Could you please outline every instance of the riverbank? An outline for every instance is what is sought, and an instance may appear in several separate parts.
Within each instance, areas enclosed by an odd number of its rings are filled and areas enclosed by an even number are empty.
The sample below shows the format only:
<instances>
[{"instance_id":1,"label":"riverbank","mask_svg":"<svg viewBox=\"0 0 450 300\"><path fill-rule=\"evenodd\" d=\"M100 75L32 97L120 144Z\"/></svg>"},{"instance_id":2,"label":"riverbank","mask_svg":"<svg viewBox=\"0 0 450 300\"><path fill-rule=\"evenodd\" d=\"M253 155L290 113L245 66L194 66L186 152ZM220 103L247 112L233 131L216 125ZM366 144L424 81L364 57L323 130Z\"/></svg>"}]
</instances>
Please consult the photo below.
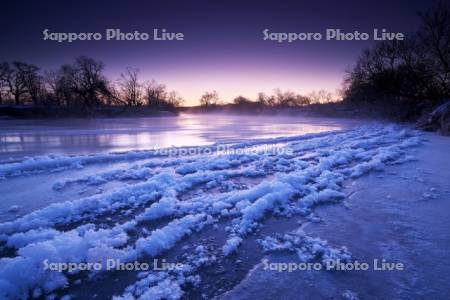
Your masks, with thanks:
<instances>
[{"instance_id":1,"label":"riverbank","mask_svg":"<svg viewBox=\"0 0 450 300\"><path fill-rule=\"evenodd\" d=\"M68 118L74 117L83 118L105 118L113 117L118 118L139 117L176 116L181 113L198 114L213 114L250 115L273 116L294 116L317 117L346 118L353 119L357 118L366 119L400 121L405 121L407 112L404 110L400 111L394 107L390 107L385 103L368 103L358 104L346 102L340 102L321 104L314 104L298 107L293 107L289 106L281 107L263 106L255 102L250 102L244 105L229 104L205 106L181 107L173 108L169 110L160 109L144 106L131 107L123 106L107 106L87 108L80 107L76 108L35 106L31 105L0 105L0 117L6 118L29 119Z\"/></svg>"},{"instance_id":2,"label":"riverbank","mask_svg":"<svg viewBox=\"0 0 450 300\"><path fill-rule=\"evenodd\" d=\"M54 119L77 118L116 118L139 117L146 117L177 116L178 112L176 109L166 110L142 106L138 107L116 106L107 106L87 108L85 107L74 108L60 107L50 107L27 105L0 105L0 118L5 119Z\"/></svg>"},{"instance_id":3,"label":"riverbank","mask_svg":"<svg viewBox=\"0 0 450 300\"><path fill-rule=\"evenodd\" d=\"M450 209L450 186L447 181L450 176L450 162L448 158L450 138L428 133L424 135L426 142L412 152L416 159L405 164L389 166L382 172L374 172L346 183L345 193L347 197L341 205L318 206L315 211L315 218L300 225L307 235L327 240L331 247L345 246L358 262L368 262L371 266L368 271L308 271L278 272L265 270L262 262L256 265L243 281L232 290L224 295L222 299L273 299L280 295L288 299L420 299L445 299L450 287L447 280L450 276L450 238L448 234L450 223L448 216ZM372 267L375 259L398 263L402 263L405 267L403 271L374 271ZM272 253L264 257L270 261L277 262L299 261L287 253Z\"/></svg>"}]
</instances>

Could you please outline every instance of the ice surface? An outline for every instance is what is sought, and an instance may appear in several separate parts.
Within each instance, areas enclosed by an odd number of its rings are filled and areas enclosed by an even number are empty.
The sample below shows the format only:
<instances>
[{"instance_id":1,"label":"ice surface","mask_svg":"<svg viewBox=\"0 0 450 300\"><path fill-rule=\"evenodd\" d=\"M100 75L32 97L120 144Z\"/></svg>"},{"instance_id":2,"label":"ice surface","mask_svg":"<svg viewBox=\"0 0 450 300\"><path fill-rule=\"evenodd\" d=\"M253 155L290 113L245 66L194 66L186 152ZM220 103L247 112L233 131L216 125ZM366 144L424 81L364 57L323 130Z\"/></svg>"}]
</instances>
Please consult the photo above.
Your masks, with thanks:
<instances>
[{"instance_id":1,"label":"ice surface","mask_svg":"<svg viewBox=\"0 0 450 300\"><path fill-rule=\"evenodd\" d=\"M74 284L73 274L54 272L42 269L42 260L49 259L56 262L104 262L108 258L119 258L125 261L156 257L172 249L180 242L220 222L224 225L227 238L217 255L228 257L237 252L251 234L263 225L267 215L289 218L295 215L309 215L317 205L342 201L345 197L343 187L346 180L384 169L386 165L402 163L413 158L409 148L422 144L422 139L417 132L393 125L371 125L345 130L295 136L246 140L196 147L190 155L181 155L187 147L177 148L178 152L164 153L158 150L131 151L111 154L36 157L18 162L0 164L0 175L3 179L2 185L19 178L64 173L74 169L101 166L106 163L129 162L129 164L106 171L100 169L97 173L52 182L53 192L62 194L71 189L85 190L94 187L105 186L93 195L83 196L82 192L77 199L53 203L0 225L0 238L11 257L0 258L0 298L26 297L29 293L48 295ZM195 286L201 279L197 271L203 264L218 260L198 242L193 255L184 259L185 269L174 272L150 272L138 275L135 280L117 299L133 299L180 298L185 292L186 286ZM349 258L349 254L345 249L330 247L325 241L309 237L298 231L264 238L261 243L266 251L281 249L295 251L303 261L317 255L325 259L332 257ZM81 283L88 281L103 272L82 271ZM112 181L117 183L112 189L108 186ZM232 150L224 152L217 148Z\"/></svg>"}]
</instances>

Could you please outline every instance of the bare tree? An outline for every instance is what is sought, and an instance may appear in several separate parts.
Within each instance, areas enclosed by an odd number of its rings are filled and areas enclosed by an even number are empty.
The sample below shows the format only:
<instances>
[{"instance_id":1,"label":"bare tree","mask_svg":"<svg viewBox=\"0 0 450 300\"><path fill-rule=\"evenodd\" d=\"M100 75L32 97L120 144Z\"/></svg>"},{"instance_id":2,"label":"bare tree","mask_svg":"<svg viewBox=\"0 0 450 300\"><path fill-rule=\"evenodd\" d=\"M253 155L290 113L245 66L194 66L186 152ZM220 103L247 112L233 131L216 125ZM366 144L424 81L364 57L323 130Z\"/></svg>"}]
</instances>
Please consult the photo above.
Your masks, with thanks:
<instances>
[{"instance_id":1,"label":"bare tree","mask_svg":"<svg viewBox=\"0 0 450 300\"><path fill-rule=\"evenodd\" d=\"M290 91L286 91L284 92L279 89L275 89L274 91L276 102L277 105L282 106L296 106L295 102L296 96L296 95L294 92Z\"/></svg>"},{"instance_id":2,"label":"bare tree","mask_svg":"<svg viewBox=\"0 0 450 300\"><path fill-rule=\"evenodd\" d=\"M5 62L4 63L0 63L0 105L4 103L2 102L7 99L9 93L8 88L9 84L8 86L9 79L8 81L9 71L9 64Z\"/></svg>"},{"instance_id":3,"label":"bare tree","mask_svg":"<svg viewBox=\"0 0 450 300\"><path fill-rule=\"evenodd\" d=\"M23 78L24 83L26 90L29 95L31 100L34 105L38 105L41 100L44 93L43 81L42 76L38 74L39 68L34 65L22 63L17 63L16 68Z\"/></svg>"},{"instance_id":4,"label":"bare tree","mask_svg":"<svg viewBox=\"0 0 450 300\"><path fill-rule=\"evenodd\" d=\"M256 100L260 105L264 106L268 106L268 97L265 93L261 92L259 92L257 98L257 100Z\"/></svg>"},{"instance_id":5,"label":"bare tree","mask_svg":"<svg viewBox=\"0 0 450 300\"><path fill-rule=\"evenodd\" d=\"M155 80L146 83L145 86L145 96L147 103L147 105L154 107L160 107L164 105L167 93L165 84L158 84Z\"/></svg>"},{"instance_id":6,"label":"bare tree","mask_svg":"<svg viewBox=\"0 0 450 300\"><path fill-rule=\"evenodd\" d=\"M318 91L313 91L306 96L310 99L311 104L312 103L328 103L336 101L333 99L335 98L332 93L322 89Z\"/></svg>"},{"instance_id":7,"label":"bare tree","mask_svg":"<svg viewBox=\"0 0 450 300\"><path fill-rule=\"evenodd\" d=\"M310 100L309 97L304 96L291 91L286 91L284 92L279 89L275 89L274 91L274 95L270 101L272 106L291 107L295 107L302 106L310 104Z\"/></svg>"},{"instance_id":8,"label":"bare tree","mask_svg":"<svg viewBox=\"0 0 450 300\"><path fill-rule=\"evenodd\" d=\"M272 95L269 96L264 93L260 92L259 94L258 92L257 102L261 104L261 105L268 106L274 106L276 105L276 101L274 96Z\"/></svg>"},{"instance_id":9,"label":"bare tree","mask_svg":"<svg viewBox=\"0 0 450 300\"><path fill-rule=\"evenodd\" d=\"M169 106L175 107L179 107L180 105L184 103L184 99L175 91L172 91L167 94L167 96L166 101Z\"/></svg>"},{"instance_id":10,"label":"bare tree","mask_svg":"<svg viewBox=\"0 0 450 300\"><path fill-rule=\"evenodd\" d=\"M62 75L60 71L51 70L44 73L44 84L47 91L47 97L48 97L47 101L51 103L51 104L55 104L59 106L66 104L64 100L64 88Z\"/></svg>"},{"instance_id":11,"label":"bare tree","mask_svg":"<svg viewBox=\"0 0 450 300\"><path fill-rule=\"evenodd\" d=\"M129 68L122 74L116 85L111 82L103 75L103 63L88 57L83 56L76 59L73 64L64 64L57 70L47 71L41 75L37 66L21 62L6 63L0 63L0 105L6 99L14 101L17 105L31 102L36 105L52 105L72 107L83 110L100 105L116 105L139 106L145 103L155 108L171 109L180 105L185 101L176 91L167 91L166 86L153 80L144 84L139 81L139 70Z\"/></svg>"},{"instance_id":12,"label":"bare tree","mask_svg":"<svg viewBox=\"0 0 450 300\"><path fill-rule=\"evenodd\" d=\"M422 22L422 26L418 34L420 39L422 40L422 45L427 46L426 53L430 56L426 63L432 64L434 70L436 70L435 75L438 84L448 96L450 93L450 10L448 6L444 5L444 2L440 2L435 10L422 13L420 15Z\"/></svg>"},{"instance_id":13,"label":"bare tree","mask_svg":"<svg viewBox=\"0 0 450 300\"><path fill-rule=\"evenodd\" d=\"M408 35L406 39L402 41L397 40L380 42L372 48L363 52L354 68L350 71L346 79L346 98L356 100L372 100L377 101L384 99L393 102L409 103L419 108L425 103L434 103L439 102L443 99L450 97L450 10L441 3L435 10L421 14L422 26L418 32Z\"/></svg>"},{"instance_id":14,"label":"bare tree","mask_svg":"<svg viewBox=\"0 0 450 300\"><path fill-rule=\"evenodd\" d=\"M20 69L24 63L18 62L13 62L12 67L7 63L3 65L3 71L4 75L3 76L5 79L9 89L9 92L13 98L14 104L19 105L21 104L21 96L27 93L26 84L26 80L25 75Z\"/></svg>"},{"instance_id":15,"label":"bare tree","mask_svg":"<svg viewBox=\"0 0 450 300\"><path fill-rule=\"evenodd\" d=\"M201 96L200 100L200 104L205 107L218 104L219 100L218 94L215 90L211 92L206 92Z\"/></svg>"},{"instance_id":16,"label":"bare tree","mask_svg":"<svg viewBox=\"0 0 450 300\"><path fill-rule=\"evenodd\" d=\"M0 79L3 90L7 85L9 94L10 93L13 98L16 105L20 105L22 102L24 94L30 97L34 104L37 104L42 87L41 82L41 78L38 74L38 68L34 65L16 61L10 65L7 63L2 63L0 69Z\"/></svg>"},{"instance_id":17,"label":"bare tree","mask_svg":"<svg viewBox=\"0 0 450 300\"><path fill-rule=\"evenodd\" d=\"M310 105L311 103L311 101L309 97L298 94L297 94L294 101L296 107L297 106L303 106Z\"/></svg>"},{"instance_id":18,"label":"bare tree","mask_svg":"<svg viewBox=\"0 0 450 300\"><path fill-rule=\"evenodd\" d=\"M75 98L87 107L96 106L102 104L102 96L109 96L108 83L102 72L104 68L104 64L89 57L82 56L76 59L75 64L71 65L64 65L61 70L66 87L73 96L70 98Z\"/></svg>"},{"instance_id":19,"label":"bare tree","mask_svg":"<svg viewBox=\"0 0 450 300\"><path fill-rule=\"evenodd\" d=\"M252 102L251 100L243 96L239 96L233 99L233 103L236 105L246 105Z\"/></svg>"},{"instance_id":20,"label":"bare tree","mask_svg":"<svg viewBox=\"0 0 450 300\"><path fill-rule=\"evenodd\" d=\"M138 77L139 69L127 68L126 73L122 73L119 82L120 91L121 99L129 106L140 106L143 104L142 99L142 84L139 82Z\"/></svg>"}]
</instances>

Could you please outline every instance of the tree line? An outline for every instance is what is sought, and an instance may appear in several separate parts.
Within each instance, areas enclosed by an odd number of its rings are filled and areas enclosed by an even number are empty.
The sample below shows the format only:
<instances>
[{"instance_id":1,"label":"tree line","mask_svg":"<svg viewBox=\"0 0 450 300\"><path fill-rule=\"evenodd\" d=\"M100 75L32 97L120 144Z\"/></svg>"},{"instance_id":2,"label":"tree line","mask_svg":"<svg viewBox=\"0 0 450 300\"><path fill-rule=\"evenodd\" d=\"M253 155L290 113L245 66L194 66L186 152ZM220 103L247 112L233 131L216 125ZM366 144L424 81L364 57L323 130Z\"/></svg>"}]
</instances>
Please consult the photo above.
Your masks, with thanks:
<instances>
[{"instance_id":1,"label":"tree line","mask_svg":"<svg viewBox=\"0 0 450 300\"><path fill-rule=\"evenodd\" d=\"M313 91L306 95L299 94L292 91L283 91L277 88L273 90L273 93L269 95L262 92L258 93L256 99L252 99L242 96L237 96L232 100L231 104L238 107L249 107L247 108L256 107L301 107L313 104L327 103L340 101L339 95L340 91L338 93L334 94L325 90ZM215 90L210 92L205 92L201 97L199 101L201 106L208 107L221 105L225 104L220 99L218 94Z\"/></svg>"},{"instance_id":2,"label":"tree line","mask_svg":"<svg viewBox=\"0 0 450 300\"><path fill-rule=\"evenodd\" d=\"M135 68L127 68L116 81L108 80L104 74L104 64L100 61L84 56L80 56L71 64L65 64L56 70L42 72L39 67L32 64L15 61L11 63L6 62L0 63L0 104L4 104L66 107L76 109L86 109L103 106L127 106L131 107L146 106L161 109L168 109L177 107L183 104L184 100L177 92L168 90L166 86L155 81L142 81L139 76L139 70ZM315 91L305 96L289 91L282 91L276 88L271 96L264 93L259 93L256 99L251 100L243 96L239 96L232 100L232 104L241 107L298 107L316 103L324 103L336 101L335 95L324 90ZM207 91L200 97L199 102L201 106L208 107L224 104L216 91Z\"/></svg>"},{"instance_id":3,"label":"tree line","mask_svg":"<svg viewBox=\"0 0 450 300\"><path fill-rule=\"evenodd\" d=\"M57 70L41 72L40 68L32 64L15 61L11 63L6 62L0 63L0 104L6 104L23 105L30 104L38 106L55 106L79 109L110 105L131 106L147 106L162 109L173 108L182 104L184 100L174 91L169 91L165 85L159 83L154 80L142 82L139 77L139 69L127 68L115 82L108 80L104 74L104 64L100 61L84 56L80 56L71 64L64 64Z\"/></svg>"},{"instance_id":4,"label":"tree line","mask_svg":"<svg viewBox=\"0 0 450 300\"><path fill-rule=\"evenodd\" d=\"M158 108L172 108L177 107L184 103L184 99L174 91L169 91L165 85L159 83L154 80L142 82L139 77L139 70L134 68L127 68L115 82L109 81L103 73L104 64L100 61L84 56L80 56L71 64L64 64L57 70L41 72L40 68L32 64L15 61L11 63L6 62L0 63L0 104L24 105L28 104L46 106L59 106L73 108L90 108L105 105L138 106L148 106ZM335 100L334 95L323 90L311 93L306 96L289 91L282 91L276 88L271 96L264 93L259 93L257 99L251 100L243 96L236 97L232 103L239 106L248 106L255 105L273 107L283 107L288 106L292 107L308 105L314 103L330 102ZM216 91L210 92L206 91L199 99L200 105L205 107L223 104Z\"/></svg>"},{"instance_id":5,"label":"tree line","mask_svg":"<svg viewBox=\"0 0 450 300\"><path fill-rule=\"evenodd\" d=\"M355 102L362 101L369 101L376 102L385 101L404 108L411 108L411 114L419 114L424 108L438 105L446 99L450 99L450 12L448 7L441 2L436 9L419 14L421 25L417 31L410 34L403 40L384 41L380 42L370 49L365 50L359 58L355 66L348 73L345 82L345 99Z\"/></svg>"}]
</instances>

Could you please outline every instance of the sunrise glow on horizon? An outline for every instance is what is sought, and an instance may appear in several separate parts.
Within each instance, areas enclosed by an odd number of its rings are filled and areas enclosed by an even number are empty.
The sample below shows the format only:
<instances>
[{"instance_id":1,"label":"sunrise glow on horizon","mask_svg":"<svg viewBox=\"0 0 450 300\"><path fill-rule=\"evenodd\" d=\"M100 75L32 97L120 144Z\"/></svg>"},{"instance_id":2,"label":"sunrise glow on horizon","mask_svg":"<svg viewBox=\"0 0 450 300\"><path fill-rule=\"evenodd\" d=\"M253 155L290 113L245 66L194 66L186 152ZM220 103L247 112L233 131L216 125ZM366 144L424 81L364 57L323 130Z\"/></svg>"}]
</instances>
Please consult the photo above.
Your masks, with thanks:
<instances>
[{"instance_id":1,"label":"sunrise glow on horizon","mask_svg":"<svg viewBox=\"0 0 450 300\"><path fill-rule=\"evenodd\" d=\"M75 3L62 3L55 1L51 6L60 11L59 15L53 15L38 3L30 3L27 10L21 12L22 18L30 21L19 25L16 30L2 33L3 44L10 44L13 49L2 48L0 54L4 61L21 61L34 64L44 70L56 70L63 64L72 63L77 56L85 55L103 62L105 66L104 73L113 84L128 67L140 69L140 81L154 80L167 86L168 90L175 91L185 100L184 105L188 106L197 105L202 94L207 91L217 91L220 99L226 103L241 95L254 100L259 92L270 94L277 88L306 95L312 91L325 90L333 94L341 88L346 70L352 67L363 49L372 46L374 41L336 41L314 40L285 43L265 39L264 31L277 32L323 32L328 28L338 28L342 31L372 32L376 28L386 28L390 31L406 33L417 25L415 13L425 4L417 1L390 4L389 12L383 11L384 18L380 19L375 12L383 9L382 5L344 1L328 6L312 2L288 2L274 11L273 4L260 2L232 4L200 2L191 4L184 3L140 2L135 6L111 4L108 10L108 18L98 18L94 11L102 5L92 4L91 14ZM138 40L127 41L107 40L76 41L63 43L44 39L47 33L74 32L87 32L107 35L108 28L118 28L122 32L152 33L156 30L172 33L181 33L185 39L176 41ZM18 21L8 17L14 14L5 14L4 24L13 24ZM208 11L208 18L215 22L206 22L201 11ZM27 46L17 40L18 35L27 40ZM84 15L82 20L70 17L74 15ZM33 45L31 52L28 45Z\"/></svg>"},{"instance_id":2,"label":"sunrise glow on horizon","mask_svg":"<svg viewBox=\"0 0 450 300\"><path fill-rule=\"evenodd\" d=\"M252 74L243 73L231 74L223 73L210 75L207 73L201 74L197 73L179 74L164 74L159 77L153 76L144 70L141 70L142 79L154 79L161 83L165 84L169 90L176 90L185 100L184 105L188 106L199 105L198 101L202 94L207 91L217 91L221 100L226 103L228 103L238 96L243 96L252 100L255 100L260 92L268 94L272 94L274 90L278 88L284 91L291 91L305 95L313 91L317 91L323 89L334 93L336 89L340 88L343 74L335 73L321 78L313 77L309 77L305 74L287 74L284 76L277 76L275 72L264 73L256 71Z\"/></svg>"}]
</instances>

